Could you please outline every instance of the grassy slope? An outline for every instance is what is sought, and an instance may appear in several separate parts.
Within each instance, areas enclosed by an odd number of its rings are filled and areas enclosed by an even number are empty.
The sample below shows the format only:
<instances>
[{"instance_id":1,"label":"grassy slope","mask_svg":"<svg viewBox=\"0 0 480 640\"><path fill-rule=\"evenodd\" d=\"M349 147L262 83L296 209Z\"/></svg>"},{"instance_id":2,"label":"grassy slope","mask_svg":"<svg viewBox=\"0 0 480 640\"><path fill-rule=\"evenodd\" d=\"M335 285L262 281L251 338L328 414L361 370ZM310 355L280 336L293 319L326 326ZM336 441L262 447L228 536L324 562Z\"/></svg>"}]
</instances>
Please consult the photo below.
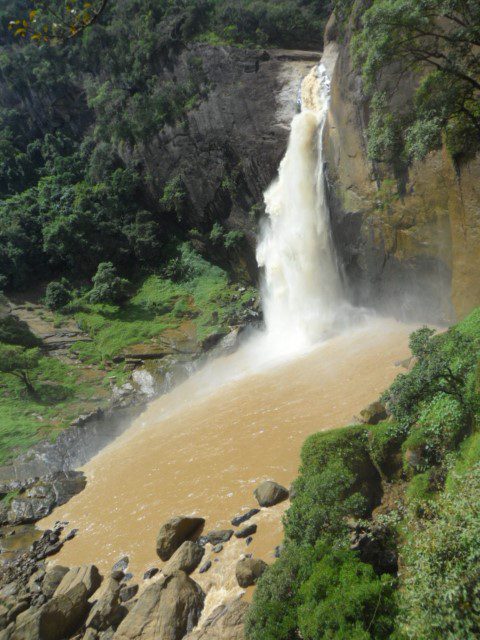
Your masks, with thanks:
<instances>
[{"instance_id":1,"label":"grassy slope","mask_svg":"<svg viewBox=\"0 0 480 640\"><path fill-rule=\"evenodd\" d=\"M55 315L55 324L62 326L73 314L79 326L92 337L93 342L76 342L71 349L79 355L82 365L67 364L47 355L41 359L39 365L32 373L32 379L41 396L41 402L37 402L27 396L20 382L11 375L0 374L0 463L43 438L53 438L77 416L108 403L110 382L123 383L128 376L123 365L116 365L111 362L112 357L136 346L143 350L154 350L165 331L186 324L192 325L198 344L214 333L227 331L229 324L235 324L246 305L257 293L252 289L238 290L238 286L231 283L225 271L210 264L186 248L183 255L186 276L176 281L156 275L147 276L124 306L89 304L86 295L78 295L66 311ZM20 341L25 345L29 335L21 337Z\"/></svg>"}]
</instances>

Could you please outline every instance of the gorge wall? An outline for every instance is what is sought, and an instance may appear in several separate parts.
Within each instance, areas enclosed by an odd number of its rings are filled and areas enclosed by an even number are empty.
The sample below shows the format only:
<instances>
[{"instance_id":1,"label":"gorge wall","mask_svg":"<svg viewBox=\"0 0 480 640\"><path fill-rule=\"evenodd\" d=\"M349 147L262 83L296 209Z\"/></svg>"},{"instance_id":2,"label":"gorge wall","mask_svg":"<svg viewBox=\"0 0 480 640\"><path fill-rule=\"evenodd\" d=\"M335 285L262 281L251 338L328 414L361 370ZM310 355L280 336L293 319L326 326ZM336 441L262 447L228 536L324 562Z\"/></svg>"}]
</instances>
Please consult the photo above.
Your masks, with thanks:
<instances>
[{"instance_id":1,"label":"gorge wall","mask_svg":"<svg viewBox=\"0 0 480 640\"><path fill-rule=\"evenodd\" d=\"M351 61L349 31L340 36L332 19L327 27L325 52L330 64L332 77L331 106L325 133L325 157L334 240L352 298L357 304L376 305L406 317L414 316L435 321L450 321L462 317L480 303L480 269L478 259L480 252L480 156L456 165L445 149L430 153L425 160L415 162L409 167L402 196L397 195L394 178L368 160L366 150L366 128L369 110L368 101L363 92L360 74ZM406 82L399 85L395 100L400 101L411 89Z\"/></svg>"}]
</instances>

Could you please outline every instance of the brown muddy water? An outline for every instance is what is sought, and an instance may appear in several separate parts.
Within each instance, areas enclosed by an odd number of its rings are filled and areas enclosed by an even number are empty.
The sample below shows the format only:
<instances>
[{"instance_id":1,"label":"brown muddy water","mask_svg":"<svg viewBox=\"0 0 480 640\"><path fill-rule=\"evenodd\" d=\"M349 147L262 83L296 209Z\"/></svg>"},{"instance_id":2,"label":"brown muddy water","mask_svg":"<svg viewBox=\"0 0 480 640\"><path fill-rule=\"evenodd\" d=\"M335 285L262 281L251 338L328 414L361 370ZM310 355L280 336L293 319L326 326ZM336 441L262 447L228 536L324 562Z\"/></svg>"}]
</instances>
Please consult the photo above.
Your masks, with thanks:
<instances>
[{"instance_id":1,"label":"brown muddy water","mask_svg":"<svg viewBox=\"0 0 480 640\"><path fill-rule=\"evenodd\" d=\"M397 362L408 357L408 336L414 327L389 320L373 320L357 330L331 338L295 359L262 365L256 373L251 372L256 356L254 344L227 358L216 361L168 394L154 401L124 434L94 457L83 469L88 480L86 489L39 524L43 527L51 526L56 520L69 520L69 527L80 529L77 537L66 545L52 562L70 565L94 563L105 572L124 554L130 556L130 569L138 580L147 568L161 564L155 552L155 539L160 525L173 516L181 514L198 514L206 519L205 531L217 528L229 528L231 517L257 505L251 492L263 479L273 479L288 486L297 474L301 446L307 436L317 431L346 425L368 403L375 400L401 370ZM195 578L208 590L207 611L229 594L239 591L234 579L234 564L242 553L250 553L272 563L274 547L282 540L281 515L289 503L261 511L252 521L258 523L258 531L248 548L244 540L232 539L218 555L206 552L214 564L209 572Z\"/></svg>"}]
</instances>

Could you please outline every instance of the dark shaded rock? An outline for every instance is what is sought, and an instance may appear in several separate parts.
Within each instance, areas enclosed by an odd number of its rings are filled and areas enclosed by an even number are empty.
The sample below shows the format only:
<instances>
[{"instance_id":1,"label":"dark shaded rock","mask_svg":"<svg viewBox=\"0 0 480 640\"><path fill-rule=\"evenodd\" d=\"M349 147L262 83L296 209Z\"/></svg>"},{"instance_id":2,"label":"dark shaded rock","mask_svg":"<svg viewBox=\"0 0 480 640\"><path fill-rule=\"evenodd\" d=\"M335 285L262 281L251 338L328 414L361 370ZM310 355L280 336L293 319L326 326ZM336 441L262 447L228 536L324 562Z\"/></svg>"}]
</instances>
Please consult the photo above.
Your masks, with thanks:
<instances>
[{"instance_id":1,"label":"dark shaded rock","mask_svg":"<svg viewBox=\"0 0 480 640\"><path fill-rule=\"evenodd\" d=\"M214 546L212 550L215 553L220 553L223 549L223 544L218 544Z\"/></svg>"},{"instance_id":2,"label":"dark shaded rock","mask_svg":"<svg viewBox=\"0 0 480 640\"><path fill-rule=\"evenodd\" d=\"M132 599L138 592L139 588L140 587L136 584L128 586L124 586L121 588L119 596L120 602L126 602Z\"/></svg>"},{"instance_id":3,"label":"dark shaded rock","mask_svg":"<svg viewBox=\"0 0 480 640\"><path fill-rule=\"evenodd\" d=\"M204 525L205 521L203 518L182 516L176 516L168 521L161 527L157 537L157 553L161 559L165 561L170 559L173 554L180 546L180 545L194 534Z\"/></svg>"},{"instance_id":4,"label":"dark shaded rock","mask_svg":"<svg viewBox=\"0 0 480 640\"><path fill-rule=\"evenodd\" d=\"M181 545L162 569L163 574L166 575L172 574L178 571L183 571L188 575L194 571L200 563L205 553L205 549L194 542L187 540Z\"/></svg>"},{"instance_id":5,"label":"dark shaded rock","mask_svg":"<svg viewBox=\"0 0 480 640\"><path fill-rule=\"evenodd\" d=\"M78 533L78 529L72 529L65 537L65 541L69 541L73 539L77 534Z\"/></svg>"},{"instance_id":6,"label":"dark shaded rock","mask_svg":"<svg viewBox=\"0 0 480 640\"><path fill-rule=\"evenodd\" d=\"M198 622L204 602L204 594L200 587L183 572L180 571L169 576L164 577L151 585L143 592L134 606L119 626L114 636L115 640L181 640L185 634L192 630Z\"/></svg>"},{"instance_id":7,"label":"dark shaded rock","mask_svg":"<svg viewBox=\"0 0 480 640\"><path fill-rule=\"evenodd\" d=\"M9 610L7 616L7 624L15 621L19 614L29 609L29 601L20 601Z\"/></svg>"},{"instance_id":8,"label":"dark shaded rock","mask_svg":"<svg viewBox=\"0 0 480 640\"><path fill-rule=\"evenodd\" d=\"M289 493L287 489L281 485L271 480L268 480L261 483L254 491L254 495L261 507L268 507L273 506L287 499L289 495Z\"/></svg>"},{"instance_id":9,"label":"dark shaded rock","mask_svg":"<svg viewBox=\"0 0 480 640\"><path fill-rule=\"evenodd\" d=\"M234 533L230 528L229 530L217 530L209 532L206 537L208 542L213 545L217 545L218 544L228 542Z\"/></svg>"},{"instance_id":10,"label":"dark shaded rock","mask_svg":"<svg viewBox=\"0 0 480 640\"><path fill-rule=\"evenodd\" d=\"M255 524L251 524L241 529L236 532L235 533L235 537L240 538L246 538L256 533L257 529L257 525Z\"/></svg>"},{"instance_id":11,"label":"dark shaded rock","mask_svg":"<svg viewBox=\"0 0 480 640\"><path fill-rule=\"evenodd\" d=\"M248 536L245 541L247 546L249 546L253 540L253 537L252 536Z\"/></svg>"},{"instance_id":12,"label":"dark shaded rock","mask_svg":"<svg viewBox=\"0 0 480 640\"><path fill-rule=\"evenodd\" d=\"M275 558L279 558L280 557L283 550L283 545L277 545L275 548L273 553Z\"/></svg>"},{"instance_id":13,"label":"dark shaded rock","mask_svg":"<svg viewBox=\"0 0 480 640\"><path fill-rule=\"evenodd\" d=\"M240 587L245 588L253 585L263 573L268 566L266 563L259 559L246 557L238 561L235 572L237 581Z\"/></svg>"},{"instance_id":14,"label":"dark shaded rock","mask_svg":"<svg viewBox=\"0 0 480 640\"><path fill-rule=\"evenodd\" d=\"M212 566L212 562L209 560L208 560L200 567L199 572L200 573L204 573L208 571L211 567Z\"/></svg>"},{"instance_id":15,"label":"dark shaded rock","mask_svg":"<svg viewBox=\"0 0 480 640\"><path fill-rule=\"evenodd\" d=\"M124 556L115 563L112 568L112 572L118 571L125 572L127 569L129 564L129 560L128 556Z\"/></svg>"},{"instance_id":16,"label":"dark shaded rock","mask_svg":"<svg viewBox=\"0 0 480 640\"><path fill-rule=\"evenodd\" d=\"M253 508L248 511L244 514L239 515L235 517L231 520L231 524L234 526L238 526L248 520L255 515L261 511L257 508Z\"/></svg>"},{"instance_id":17,"label":"dark shaded rock","mask_svg":"<svg viewBox=\"0 0 480 640\"><path fill-rule=\"evenodd\" d=\"M370 523L361 523L354 521L348 522L351 531L350 538L350 548L358 553L361 560L373 566L375 572L379 575L386 573L396 575L398 571L398 558L392 532L386 527L374 521Z\"/></svg>"}]
</instances>

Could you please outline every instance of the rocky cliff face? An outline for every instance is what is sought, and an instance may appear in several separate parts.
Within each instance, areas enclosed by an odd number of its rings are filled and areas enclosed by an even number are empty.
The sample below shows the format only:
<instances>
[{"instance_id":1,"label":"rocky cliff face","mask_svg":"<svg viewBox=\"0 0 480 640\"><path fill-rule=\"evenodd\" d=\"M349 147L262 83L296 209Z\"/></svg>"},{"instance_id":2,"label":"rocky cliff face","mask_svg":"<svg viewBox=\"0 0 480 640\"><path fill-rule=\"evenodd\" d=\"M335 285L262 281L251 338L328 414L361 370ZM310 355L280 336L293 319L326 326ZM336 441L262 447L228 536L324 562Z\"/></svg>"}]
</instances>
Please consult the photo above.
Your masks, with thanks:
<instances>
[{"instance_id":1,"label":"rocky cliff face","mask_svg":"<svg viewBox=\"0 0 480 640\"><path fill-rule=\"evenodd\" d=\"M302 78L319 59L321 54L312 52L272 50L262 51L199 44L193 46L179 55L172 69L165 69L158 81L167 79L182 80L186 75L193 56L206 79L206 97L188 112L186 120L173 127L166 127L145 145L123 150L124 155L137 161L147 179L151 199L156 202L162 196L165 183L179 175L186 190L187 201L180 223L188 228L195 228L202 232L208 231L214 222L220 222L227 230L242 230L247 238L239 257L243 260L252 279L256 278L256 263L254 257L255 235L255 220L261 209L264 190L274 178L287 144L290 122L295 112L297 96Z\"/></svg>"},{"instance_id":2,"label":"rocky cliff face","mask_svg":"<svg viewBox=\"0 0 480 640\"><path fill-rule=\"evenodd\" d=\"M365 131L368 117L368 102L362 92L361 79L351 60L348 37L338 38L332 21L327 28L326 56L331 68L332 80L331 110L325 132L325 155L334 239L351 296L359 304L378 305L403 316L448 321L461 317L480 303L480 270L478 259L480 252L480 156L456 166L445 149L432 153L422 162L416 162L409 168L403 196L397 196L393 177L380 176L378 169L367 160ZM410 88L399 86L396 99L401 100Z\"/></svg>"}]
</instances>

